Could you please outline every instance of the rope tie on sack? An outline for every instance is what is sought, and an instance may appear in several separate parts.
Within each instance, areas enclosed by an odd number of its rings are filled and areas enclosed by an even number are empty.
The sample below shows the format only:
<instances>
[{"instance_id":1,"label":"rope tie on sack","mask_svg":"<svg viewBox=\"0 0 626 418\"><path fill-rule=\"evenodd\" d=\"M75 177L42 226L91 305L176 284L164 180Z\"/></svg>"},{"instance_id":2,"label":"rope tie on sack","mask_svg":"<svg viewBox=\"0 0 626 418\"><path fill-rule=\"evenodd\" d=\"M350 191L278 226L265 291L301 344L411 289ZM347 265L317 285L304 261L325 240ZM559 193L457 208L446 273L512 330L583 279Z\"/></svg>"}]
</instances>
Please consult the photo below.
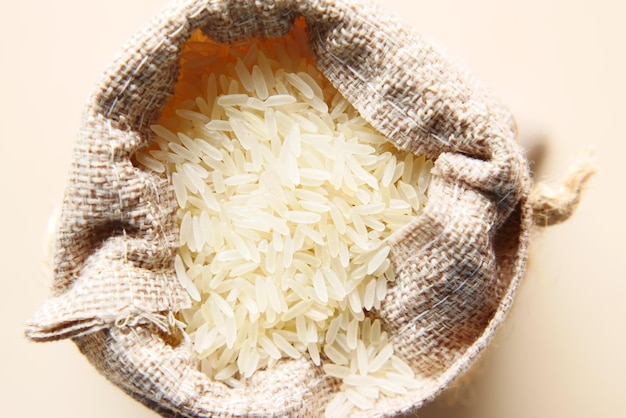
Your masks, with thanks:
<instances>
[{"instance_id":1,"label":"rope tie on sack","mask_svg":"<svg viewBox=\"0 0 626 418\"><path fill-rule=\"evenodd\" d=\"M584 188L588 181L596 171L595 158L593 150L589 148L582 152L571 165L562 183L558 185L551 185L546 182L540 182L534 185L529 196L530 203L533 210L533 221L536 226L548 226L560 223L566 220L572 215L580 200Z\"/></svg>"}]
</instances>

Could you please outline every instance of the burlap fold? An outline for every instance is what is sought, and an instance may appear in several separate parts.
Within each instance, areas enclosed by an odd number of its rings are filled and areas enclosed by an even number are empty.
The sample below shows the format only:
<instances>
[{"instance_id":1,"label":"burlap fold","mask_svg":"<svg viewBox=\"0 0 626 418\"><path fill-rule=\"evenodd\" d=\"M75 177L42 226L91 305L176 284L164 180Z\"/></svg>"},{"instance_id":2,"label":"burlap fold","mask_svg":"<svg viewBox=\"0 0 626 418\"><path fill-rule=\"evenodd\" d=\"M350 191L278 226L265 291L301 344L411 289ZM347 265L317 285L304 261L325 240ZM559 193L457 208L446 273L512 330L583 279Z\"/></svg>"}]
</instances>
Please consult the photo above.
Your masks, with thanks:
<instances>
[{"instance_id":1,"label":"burlap fold","mask_svg":"<svg viewBox=\"0 0 626 418\"><path fill-rule=\"evenodd\" d=\"M243 388L232 389L199 373L193 347L176 326L172 314L190 306L190 299L177 280L172 265L178 242L173 189L166 179L132 164L132 154L153 138L150 129L174 89L181 46L194 30L201 29L215 41L229 43L288 34L296 18L303 17L317 66L366 119L399 148L435 159L427 206L415 221L393 235L391 256L398 276L380 310L375 312L391 336L397 352L415 371L422 386L403 396L381 399L371 411L355 411L356 416L389 416L422 406L466 370L489 341L508 310L525 267L532 211L528 198L531 186L528 165L516 142L513 118L485 89L443 58L414 31L369 0L191 1L174 2L131 39L103 75L85 110L65 197L54 257L54 294L28 323L27 336L38 341L72 338L89 360L111 381L164 416L320 416L339 384L306 359L280 361L276 368L256 373Z\"/></svg>"}]
</instances>

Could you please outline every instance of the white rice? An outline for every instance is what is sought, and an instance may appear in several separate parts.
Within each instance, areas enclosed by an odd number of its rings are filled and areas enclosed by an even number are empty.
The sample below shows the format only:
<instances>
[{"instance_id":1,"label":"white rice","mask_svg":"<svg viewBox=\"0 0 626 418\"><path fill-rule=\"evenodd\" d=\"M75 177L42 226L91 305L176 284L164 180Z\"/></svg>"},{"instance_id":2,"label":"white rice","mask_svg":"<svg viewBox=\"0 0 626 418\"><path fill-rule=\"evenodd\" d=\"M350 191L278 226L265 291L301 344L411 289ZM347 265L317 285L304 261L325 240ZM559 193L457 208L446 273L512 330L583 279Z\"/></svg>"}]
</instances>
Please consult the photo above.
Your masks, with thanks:
<instances>
[{"instance_id":1,"label":"white rice","mask_svg":"<svg viewBox=\"0 0 626 418\"><path fill-rule=\"evenodd\" d=\"M298 43L299 51L287 53L285 43L302 42L303 34L246 49L232 46L228 51L195 34L184 50L178 87L158 125L152 127L156 140L153 148L138 151L136 160L146 168L170 177L177 201L181 245L174 264L177 277L194 302L192 308L180 313L200 359L200 369L216 380L237 388L258 369L270 367L282 358L299 358L305 354L328 374L342 381L342 389L328 405L327 416L344 416L354 407L365 409L372 407L378 397L404 393L419 385L410 366L396 356L379 320L370 320L363 311L379 308L385 297L388 283L394 279L387 237L415 217L426 202L432 162L422 157L398 151L359 116L355 110L312 65L309 56L298 57L307 47Z\"/></svg>"}]
</instances>

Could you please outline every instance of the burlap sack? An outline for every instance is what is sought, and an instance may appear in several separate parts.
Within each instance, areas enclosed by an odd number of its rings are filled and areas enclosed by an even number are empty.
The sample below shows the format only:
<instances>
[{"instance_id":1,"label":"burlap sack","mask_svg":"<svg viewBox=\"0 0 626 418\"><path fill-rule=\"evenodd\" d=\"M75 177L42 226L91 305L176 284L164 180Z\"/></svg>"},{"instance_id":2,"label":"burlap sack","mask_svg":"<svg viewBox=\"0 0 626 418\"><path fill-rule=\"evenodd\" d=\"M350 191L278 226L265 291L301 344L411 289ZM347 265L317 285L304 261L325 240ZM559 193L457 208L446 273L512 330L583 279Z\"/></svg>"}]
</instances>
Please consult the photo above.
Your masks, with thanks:
<instances>
[{"instance_id":1,"label":"burlap sack","mask_svg":"<svg viewBox=\"0 0 626 418\"><path fill-rule=\"evenodd\" d=\"M414 369L422 386L403 396L381 399L372 411L355 411L357 416L388 416L421 407L472 365L506 315L526 265L528 239L533 217L529 196L531 185L528 164L515 139L513 117L478 84L454 67L412 30L369 0L187 1L173 3L131 39L102 77L85 111L69 177L54 254L54 294L28 323L27 336L36 342L71 338L99 371L126 392L165 416L320 416L339 384L306 359L281 361L276 368L256 373L243 389L231 389L198 372L194 351L176 324L172 314L190 306L190 299L172 271L178 240L173 189L167 180L134 165L130 156L152 139L149 125L155 123L176 82L178 57L183 42L199 27L216 42L231 43L257 37L280 37L288 33L296 17L304 18L317 67L373 126L400 148L435 159L428 205L415 221L394 236L391 256L398 276L380 311L375 312L392 338L396 350ZM547 224L567 216L576 198L566 196L551 200L545 193L535 199L545 206L534 218ZM574 192L582 181L573 182Z\"/></svg>"}]
</instances>

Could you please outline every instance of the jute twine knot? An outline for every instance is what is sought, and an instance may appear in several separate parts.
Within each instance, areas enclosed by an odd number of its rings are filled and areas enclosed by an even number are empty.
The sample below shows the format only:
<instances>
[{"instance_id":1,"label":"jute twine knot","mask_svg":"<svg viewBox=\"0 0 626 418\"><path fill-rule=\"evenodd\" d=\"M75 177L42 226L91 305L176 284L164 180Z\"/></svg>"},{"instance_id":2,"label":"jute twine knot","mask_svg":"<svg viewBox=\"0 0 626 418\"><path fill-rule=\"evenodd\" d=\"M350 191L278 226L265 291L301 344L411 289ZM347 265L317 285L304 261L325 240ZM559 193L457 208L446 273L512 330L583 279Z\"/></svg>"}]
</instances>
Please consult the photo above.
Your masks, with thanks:
<instances>
[{"instance_id":1,"label":"jute twine knot","mask_svg":"<svg viewBox=\"0 0 626 418\"><path fill-rule=\"evenodd\" d=\"M539 182L535 184L529 196L530 203L533 209L533 220L535 225L540 226L548 226L560 223L566 220L572 215L580 200L584 187L592 176L596 171L595 154L592 148L586 148L576 159L570 166L563 182L558 185L551 185L546 182Z\"/></svg>"}]
</instances>

